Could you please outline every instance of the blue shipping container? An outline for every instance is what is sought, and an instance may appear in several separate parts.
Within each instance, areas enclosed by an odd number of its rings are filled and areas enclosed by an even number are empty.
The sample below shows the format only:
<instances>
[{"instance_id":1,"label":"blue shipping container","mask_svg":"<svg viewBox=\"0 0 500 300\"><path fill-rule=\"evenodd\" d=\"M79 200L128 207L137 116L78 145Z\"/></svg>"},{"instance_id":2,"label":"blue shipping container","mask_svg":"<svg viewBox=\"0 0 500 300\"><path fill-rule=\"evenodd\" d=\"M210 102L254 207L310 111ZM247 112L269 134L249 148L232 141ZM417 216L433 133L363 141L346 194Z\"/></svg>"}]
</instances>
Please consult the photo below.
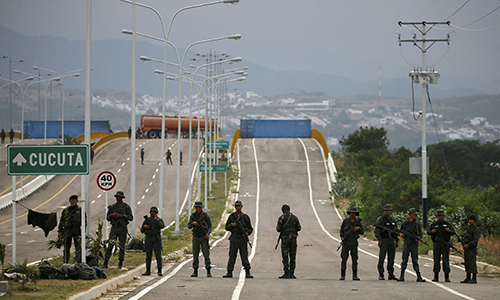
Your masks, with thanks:
<instances>
[{"instance_id":1,"label":"blue shipping container","mask_svg":"<svg viewBox=\"0 0 500 300\"><path fill-rule=\"evenodd\" d=\"M277 120L262 120L248 119L246 120L241 120L240 122L241 138L311 138L311 119Z\"/></svg>"},{"instance_id":2,"label":"blue shipping container","mask_svg":"<svg viewBox=\"0 0 500 300\"><path fill-rule=\"evenodd\" d=\"M24 121L24 138L43 139L45 134L44 126L46 121L29 121ZM64 120L64 134L69 136L76 137L85 134L84 121L82 120ZM59 138L62 133L62 121L52 121L47 121L47 129L46 138ZM102 121L91 121L91 132L110 132L109 120L104 120Z\"/></svg>"}]
</instances>

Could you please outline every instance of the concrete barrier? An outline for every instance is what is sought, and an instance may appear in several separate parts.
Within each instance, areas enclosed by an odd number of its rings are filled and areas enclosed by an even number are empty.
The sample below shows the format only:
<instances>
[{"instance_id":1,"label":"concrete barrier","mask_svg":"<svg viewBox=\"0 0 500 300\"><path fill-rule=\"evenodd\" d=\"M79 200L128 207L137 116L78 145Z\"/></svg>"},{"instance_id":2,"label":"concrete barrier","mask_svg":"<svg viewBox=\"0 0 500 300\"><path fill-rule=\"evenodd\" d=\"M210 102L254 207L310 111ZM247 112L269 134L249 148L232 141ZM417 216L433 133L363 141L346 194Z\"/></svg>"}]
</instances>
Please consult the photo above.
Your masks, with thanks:
<instances>
[{"instance_id":1,"label":"concrete barrier","mask_svg":"<svg viewBox=\"0 0 500 300\"><path fill-rule=\"evenodd\" d=\"M40 175L35 179L31 181L23 187L16 190L16 201L20 201L26 198L35 192L46 184L56 176L54 175ZM12 200L13 196L12 192L0 197L0 211L12 205Z\"/></svg>"}]
</instances>

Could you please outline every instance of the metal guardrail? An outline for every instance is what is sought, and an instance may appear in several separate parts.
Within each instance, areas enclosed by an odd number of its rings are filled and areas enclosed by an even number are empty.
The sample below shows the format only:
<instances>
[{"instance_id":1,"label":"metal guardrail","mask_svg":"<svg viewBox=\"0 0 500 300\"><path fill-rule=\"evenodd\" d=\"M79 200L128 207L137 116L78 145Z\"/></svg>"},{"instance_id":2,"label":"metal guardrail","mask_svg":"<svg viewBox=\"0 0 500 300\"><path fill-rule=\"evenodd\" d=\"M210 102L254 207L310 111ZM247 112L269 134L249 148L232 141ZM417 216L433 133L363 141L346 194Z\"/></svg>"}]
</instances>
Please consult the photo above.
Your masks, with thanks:
<instances>
[{"instance_id":1,"label":"metal guardrail","mask_svg":"<svg viewBox=\"0 0 500 300\"><path fill-rule=\"evenodd\" d=\"M35 179L31 181L23 187L16 190L16 201L22 200L26 198L35 192L55 177L55 175L40 175ZM0 211L12 205L12 192L0 197Z\"/></svg>"}]
</instances>

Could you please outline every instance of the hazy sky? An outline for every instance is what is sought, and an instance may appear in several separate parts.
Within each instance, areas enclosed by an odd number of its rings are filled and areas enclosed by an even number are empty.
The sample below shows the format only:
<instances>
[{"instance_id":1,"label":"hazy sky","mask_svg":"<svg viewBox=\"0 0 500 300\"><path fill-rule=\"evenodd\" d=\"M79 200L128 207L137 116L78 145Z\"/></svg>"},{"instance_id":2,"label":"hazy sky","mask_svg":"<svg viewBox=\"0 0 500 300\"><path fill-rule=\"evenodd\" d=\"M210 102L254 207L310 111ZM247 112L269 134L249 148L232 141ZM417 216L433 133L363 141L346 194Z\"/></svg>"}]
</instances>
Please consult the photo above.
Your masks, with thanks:
<instances>
[{"instance_id":1,"label":"hazy sky","mask_svg":"<svg viewBox=\"0 0 500 300\"><path fill-rule=\"evenodd\" d=\"M211 49L219 53L226 52L234 56L242 56L245 60L280 71L287 70L305 70L333 74L361 80L375 79L378 75L377 65L383 65L383 78L406 77L413 65L421 65L421 51L408 42L399 48L397 34L401 33L403 39L411 39L416 30L399 27L397 21L443 21L458 10L467 0L350 0L346 1L330 0L301 1L297 0L241 0L238 5L221 4L184 11L176 17L169 39L181 49L195 41L238 33L244 37L238 41L224 41L196 47L202 54ZM445 38L449 32L451 37L450 46L445 43L435 44L428 52L428 65L436 65L438 71L482 80L498 87L500 94L500 27L482 31L465 30L441 25L431 30L427 38ZM29 36L52 35L74 40L86 40L86 0L0 0L0 25ZM121 29L132 27L132 5L116 0L93 0L92 35L93 40L113 39L132 39L120 33ZM479 19L499 6L499 0L470 0L463 8L450 18L452 25L464 26ZM162 15L167 25L175 11L182 7L202 3L204 0L141 0L140 2L155 7ZM137 7L137 31L157 36L163 36L159 20L151 11ZM500 25L500 8L486 17L466 29L482 29ZM338 63L344 60L350 60L354 62L347 67ZM0 70L5 70L5 63L0 61Z\"/></svg>"}]
</instances>

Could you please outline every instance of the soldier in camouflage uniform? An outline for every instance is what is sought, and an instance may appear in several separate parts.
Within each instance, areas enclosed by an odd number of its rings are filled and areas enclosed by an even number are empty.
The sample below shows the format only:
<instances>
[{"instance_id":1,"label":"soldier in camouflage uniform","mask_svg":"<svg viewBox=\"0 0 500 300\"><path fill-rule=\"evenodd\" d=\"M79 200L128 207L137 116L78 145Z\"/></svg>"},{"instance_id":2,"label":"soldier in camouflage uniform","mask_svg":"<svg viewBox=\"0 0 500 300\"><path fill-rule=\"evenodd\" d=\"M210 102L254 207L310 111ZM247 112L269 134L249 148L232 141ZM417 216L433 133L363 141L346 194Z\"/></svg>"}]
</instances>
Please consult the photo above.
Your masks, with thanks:
<instances>
[{"instance_id":1,"label":"soldier in camouflage uniform","mask_svg":"<svg viewBox=\"0 0 500 300\"><path fill-rule=\"evenodd\" d=\"M117 191L115 195L116 203L108 207L107 220L110 221L112 226L109 237L110 240L119 239L120 248L119 257L118 269L122 269L125 253L125 245L128 231L127 228L128 223L133 220L133 217L131 209L129 205L123 202L123 200L125 197L123 191ZM113 246L108 244L106 251L104 263L102 268L107 268L109 259L111 257Z\"/></svg>"},{"instance_id":2,"label":"soldier in camouflage uniform","mask_svg":"<svg viewBox=\"0 0 500 300\"><path fill-rule=\"evenodd\" d=\"M203 205L201 201L196 201L194 205L196 211L192 213L189 219L188 228L192 230L192 235L193 265L193 273L191 277L198 277L199 258L200 246L204 257L205 265L207 272L207 277L212 277L211 272L210 250L209 241L210 234L212 230L212 224L209 215L205 212L203 212Z\"/></svg>"},{"instance_id":3,"label":"soldier in camouflage uniform","mask_svg":"<svg viewBox=\"0 0 500 300\"><path fill-rule=\"evenodd\" d=\"M426 234L431 235L433 243L433 252L434 268L433 266L434 277L431 281L437 282L439 281L440 263L441 257L446 282L450 282L449 276L450 270L449 259L450 247L449 245L451 236L454 235L454 230L452 226L448 221L444 220L445 214L444 209L438 209L436 214L438 219L431 224L428 229Z\"/></svg>"},{"instance_id":4,"label":"soldier in camouflage uniform","mask_svg":"<svg viewBox=\"0 0 500 300\"><path fill-rule=\"evenodd\" d=\"M154 206L150 208L150 217L144 215L144 220L141 228L141 232L145 234L146 268L146 272L141 275L146 276L150 275L151 267L152 253L154 249L157 265L158 276L162 276L162 258L161 254L162 246L161 229L165 227L163 219L158 216L158 208Z\"/></svg>"},{"instance_id":5,"label":"soldier in camouflage uniform","mask_svg":"<svg viewBox=\"0 0 500 300\"><path fill-rule=\"evenodd\" d=\"M75 247L75 258L77 262L81 262L81 207L78 206L78 195L71 195L69 198L70 206L66 207L62 212L58 228L58 238L63 238L64 248L64 263L69 263L71 243L73 239Z\"/></svg>"},{"instance_id":6,"label":"soldier in camouflage uniform","mask_svg":"<svg viewBox=\"0 0 500 300\"><path fill-rule=\"evenodd\" d=\"M284 270L284 274L278 278L286 279L289 278L295 279L296 277L294 273L296 265L297 241L298 232L301 230L301 226L298 217L294 215L290 212L290 206L286 204L281 207L283 215L280 216L277 223L276 230L280 233L281 245L282 259Z\"/></svg>"},{"instance_id":7,"label":"soldier in camouflage uniform","mask_svg":"<svg viewBox=\"0 0 500 300\"><path fill-rule=\"evenodd\" d=\"M464 283L477 284L477 266L476 262L477 252L477 247L481 234L479 229L476 223L477 219L476 215L472 214L468 216L469 227L462 239L465 245L463 245L464 251L464 260L465 264L466 278L460 283Z\"/></svg>"},{"instance_id":8,"label":"soldier in camouflage uniform","mask_svg":"<svg viewBox=\"0 0 500 300\"><path fill-rule=\"evenodd\" d=\"M399 245L399 237L387 230L376 227L374 231L375 235L378 240L379 252L379 258L377 267L379 274L379 280L385 280L384 275L384 262L386 255L388 261L387 265L388 277L389 280L398 280L394 275L394 261L395 257L396 249ZM397 228L397 224L394 218L391 217L392 211L392 207L390 204L386 204L383 209L385 213L377 219L376 224L383 227L393 230Z\"/></svg>"},{"instance_id":9,"label":"soldier in camouflage uniform","mask_svg":"<svg viewBox=\"0 0 500 300\"><path fill-rule=\"evenodd\" d=\"M229 238L230 243L229 252L229 259L227 265L227 273L222 277L227 278L232 278L236 257L239 249L242 264L246 273L246 278L253 278L250 272L251 267L248 258L248 236L252 234L253 228L251 225L251 221L248 215L242 212L242 208L243 206L241 201L237 200L234 204L236 211L229 215L226 225L226 230L231 232L231 236Z\"/></svg>"},{"instance_id":10,"label":"soldier in camouflage uniform","mask_svg":"<svg viewBox=\"0 0 500 300\"><path fill-rule=\"evenodd\" d=\"M351 207L347 210L347 214L349 214L349 218L344 219L341 225L340 232L340 236L342 240L341 265L341 276L339 280L345 280L346 271L347 265L347 261L349 256L349 252L351 253L352 267L352 279L356 281L360 280L357 275L358 257L358 242L359 236L364 234L364 229L361 223L361 219L355 217L360 215L356 208Z\"/></svg>"},{"instance_id":11,"label":"soldier in camouflage uniform","mask_svg":"<svg viewBox=\"0 0 500 300\"><path fill-rule=\"evenodd\" d=\"M418 239L412 238L411 239L410 235L417 237L421 239L423 235L422 230L421 224L417 221L417 217L418 211L414 208L410 208L409 213L410 217L401 224L400 230L408 233L409 235L402 233L400 235L404 240L403 252L402 255L401 272L400 276L397 281L404 281L405 279L404 275L406 270L410 253L412 261L413 268L417 275L417 282L426 282L421 276L418 261Z\"/></svg>"}]
</instances>

